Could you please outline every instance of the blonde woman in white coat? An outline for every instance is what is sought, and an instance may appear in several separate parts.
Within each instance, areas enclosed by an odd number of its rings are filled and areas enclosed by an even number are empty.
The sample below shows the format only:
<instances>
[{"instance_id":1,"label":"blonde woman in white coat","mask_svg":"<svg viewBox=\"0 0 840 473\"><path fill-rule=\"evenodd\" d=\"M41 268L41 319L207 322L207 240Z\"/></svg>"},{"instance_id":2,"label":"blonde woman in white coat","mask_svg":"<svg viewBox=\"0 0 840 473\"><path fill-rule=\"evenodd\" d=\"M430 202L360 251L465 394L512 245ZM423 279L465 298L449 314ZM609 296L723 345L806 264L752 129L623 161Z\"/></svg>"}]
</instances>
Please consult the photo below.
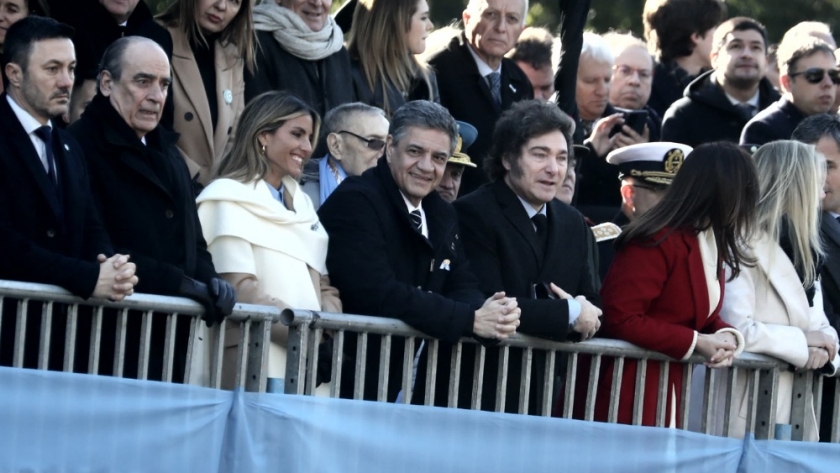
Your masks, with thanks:
<instances>
[{"instance_id":1,"label":"blonde woman in white coat","mask_svg":"<svg viewBox=\"0 0 840 473\"><path fill-rule=\"evenodd\" d=\"M760 195L757 212L758 233L750 245L757 264L743 269L738 277L726 283L726 293L720 317L741 331L745 340L745 351L773 356L789 363L798 370L817 370L834 376L840 363L838 356L838 336L825 317L818 278L818 262L822 255L819 239L819 202L824 195L825 159L813 146L793 141L777 141L762 146L754 156L759 173ZM792 372L781 372L779 379L776 401L776 424L789 424L794 376ZM733 416L735 433L743 437L746 427L747 406L746 378L739 377L735 386L734 408L737 414ZM811 428L803 433L805 439L814 441L818 439L814 409L812 404L806 414L811 417Z\"/></svg>"},{"instance_id":2,"label":"blonde woman in white coat","mask_svg":"<svg viewBox=\"0 0 840 473\"><path fill-rule=\"evenodd\" d=\"M300 188L297 181L317 139L320 120L316 112L297 98L280 92L268 92L253 99L244 109L232 151L222 159L213 180L198 197L198 211L206 241L217 271L237 289L238 302L275 306L281 309L290 308L342 312L337 290L330 286L326 272L327 237L309 198ZM285 347L289 329L278 322L272 327L268 377L285 378ZM239 339L238 326L225 335L225 364L223 376L225 387L232 387L234 362Z\"/></svg>"}]
</instances>

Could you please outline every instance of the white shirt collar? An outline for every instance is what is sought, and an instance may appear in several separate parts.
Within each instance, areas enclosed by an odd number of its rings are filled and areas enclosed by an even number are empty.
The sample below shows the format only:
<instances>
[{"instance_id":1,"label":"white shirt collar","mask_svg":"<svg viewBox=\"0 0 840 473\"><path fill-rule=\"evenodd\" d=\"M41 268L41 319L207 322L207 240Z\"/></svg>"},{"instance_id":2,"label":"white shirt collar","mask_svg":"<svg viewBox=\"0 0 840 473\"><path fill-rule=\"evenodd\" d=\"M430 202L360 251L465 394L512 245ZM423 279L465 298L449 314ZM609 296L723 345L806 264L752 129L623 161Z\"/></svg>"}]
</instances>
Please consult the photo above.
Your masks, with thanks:
<instances>
[{"instance_id":1,"label":"white shirt collar","mask_svg":"<svg viewBox=\"0 0 840 473\"><path fill-rule=\"evenodd\" d=\"M753 97L746 101L742 102L725 92L726 97L728 98L732 105L747 104L753 106L757 111L759 106L759 91L757 90Z\"/></svg>"},{"instance_id":2,"label":"white shirt collar","mask_svg":"<svg viewBox=\"0 0 840 473\"><path fill-rule=\"evenodd\" d=\"M547 215L546 212L546 204L543 204L539 211L535 210L532 205L525 200L517 194L517 197L525 209L528 215L529 219L533 218L537 214Z\"/></svg>"},{"instance_id":3,"label":"white shirt collar","mask_svg":"<svg viewBox=\"0 0 840 473\"><path fill-rule=\"evenodd\" d=\"M422 207L422 200L419 205L415 207L406 197L403 193L404 192L400 191L400 194L403 199L405 203L409 213L415 210L420 210L422 215L424 213Z\"/></svg>"},{"instance_id":4,"label":"white shirt collar","mask_svg":"<svg viewBox=\"0 0 840 473\"><path fill-rule=\"evenodd\" d=\"M501 61L497 70L493 70L484 60L480 58L471 45L468 42L468 49L474 60L478 68L479 73L482 77L486 77L489 73L497 72L501 73L502 63L501 65Z\"/></svg>"},{"instance_id":5,"label":"white shirt collar","mask_svg":"<svg viewBox=\"0 0 840 473\"><path fill-rule=\"evenodd\" d=\"M400 194L403 199L409 213L410 213L416 210L419 210L421 217L421 233L424 237L428 238L429 237L427 221L426 218L425 213L422 207L422 200L419 205L415 207L406 197L400 190Z\"/></svg>"},{"instance_id":6,"label":"white shirt collar","mask_svg":"<svg viewBox=\"0 0 840 473\"><path fill-rule=\"evenodd\" d=\"M35 130L43 126L39 121L28 112L18 105L14 99L8 94L6 94L7 101L14 112L18 120L27 134L34 133ZM49 119L46 125L52 127L52 123Z\"/></svg>"}]
</instances>

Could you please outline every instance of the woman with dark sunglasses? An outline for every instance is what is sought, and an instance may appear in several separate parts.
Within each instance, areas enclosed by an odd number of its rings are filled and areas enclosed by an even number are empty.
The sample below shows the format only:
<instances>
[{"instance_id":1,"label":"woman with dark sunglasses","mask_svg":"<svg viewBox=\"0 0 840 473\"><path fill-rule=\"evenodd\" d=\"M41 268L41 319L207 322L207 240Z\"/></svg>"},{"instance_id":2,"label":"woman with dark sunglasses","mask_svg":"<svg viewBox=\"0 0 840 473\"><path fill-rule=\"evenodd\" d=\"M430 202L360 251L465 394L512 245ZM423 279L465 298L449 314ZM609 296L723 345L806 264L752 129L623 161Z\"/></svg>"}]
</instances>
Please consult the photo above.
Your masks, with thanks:
<instances>
[{"instance_id":1,"label":"woman with dark sunglasses","mask_svg":"<svg viewBox=\"0 0 840 473\"><path fill-rule=\"evenodd\" d=\"M312 160L305 166L300 182L302 189L310 198L316 210L345 178L360 175L365 171L375 166L378 159L382 156L388 134L389 123L382 110L359 102L355 102L338 106L327 114L324 121L324 129L325 143L328 150L327 154L321 158Z\"/></svg>"}]
</instances>

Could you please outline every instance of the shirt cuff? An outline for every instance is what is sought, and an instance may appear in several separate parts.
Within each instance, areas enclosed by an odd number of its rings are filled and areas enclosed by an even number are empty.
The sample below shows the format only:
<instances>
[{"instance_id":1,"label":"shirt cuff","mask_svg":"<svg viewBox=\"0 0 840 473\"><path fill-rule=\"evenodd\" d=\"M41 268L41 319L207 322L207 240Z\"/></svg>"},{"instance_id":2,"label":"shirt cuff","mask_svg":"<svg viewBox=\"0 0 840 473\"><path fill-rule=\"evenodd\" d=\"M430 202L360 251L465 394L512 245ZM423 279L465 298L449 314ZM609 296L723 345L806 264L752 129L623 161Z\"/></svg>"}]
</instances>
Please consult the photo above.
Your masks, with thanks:
<instances>
[{"instance_id":1,"label":"shirt cuff","mask_svg":"<svg viewBox=\"0 0 840 473\"><path fill-rule=\"evenodd\" d=\"M693 340L688 350L684 356L681 360L682 361L686 360L691 357L695 349L698 337L698 332L694 330L693 335Z\"/></svg>"},{"instance_id":2,"label":"shirt cuff","mask_svg":"<svg viewBox=\"0 0 840 473\"><path fill-rule=\"evenodd\" d=\"M567 299L568 304L569 318L569 327L572 328L580 315L582 308L580 302L574 299Z\"/></svg>"},{"instance_id":3,"label":"shirt cuff","mask_svg":"<svg viewBox=\"0 0 840 473\"><path fill-rule=\"evenodd\" d=\"M733 328L724 328L717 331L716 333L731 333L736 339L736 349L734 353L734 357L738 356L744 351L745 345L745 340L742 334L737 329Z\"/></svg>"}]
</instances>

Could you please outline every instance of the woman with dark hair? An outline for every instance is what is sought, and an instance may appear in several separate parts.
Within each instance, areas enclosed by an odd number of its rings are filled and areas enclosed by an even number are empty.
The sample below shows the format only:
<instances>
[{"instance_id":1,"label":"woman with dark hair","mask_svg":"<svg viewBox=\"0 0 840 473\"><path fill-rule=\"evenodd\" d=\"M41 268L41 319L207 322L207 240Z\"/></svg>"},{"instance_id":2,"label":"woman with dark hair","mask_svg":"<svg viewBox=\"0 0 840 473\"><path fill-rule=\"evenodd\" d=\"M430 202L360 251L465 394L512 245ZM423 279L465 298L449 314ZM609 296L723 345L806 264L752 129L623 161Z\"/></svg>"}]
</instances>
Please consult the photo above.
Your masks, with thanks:
<instances>
[{"instance_id":1,"label":"woman with dark hair","mask_svg":"<svg viewBox=\"0 0 840 473\"><path fill-rule=\"evenodd\" d=\"M837 334L825 315L818 276L820 263L823 253L820 242L820 201L824 194L826 167L825 159L813 146L793 141L780 140L763 145L754 155L758 171L761 192L757 210L757 233L747 246L758 263L741 271L739 275L726 283L726 296L720 316L743 333L747 350L784 360L798 369L819 370L828 375L834 374L839 366ZM788 371L780 373L776 392L775 422L783 424L790 423L794 373ZM740 377L733 386L736 414L731 417L732 435L742 437L746 431L747 403L740 402L747 396L747 380ZM804 439L814 441L818 439L817 421L812 403L808 408L810 419L803 427Z\"/></svg>"},{"instance_id":2,"label":"woman with dark hair","mask_svg":"<svg viewBox=\"0 0 840 473\"><path fill-rule=\"evenodd\" d=\"M193 177L198 175L198 181L202 186L208 183L214 167L230 148L234 140L236 123L245 105L244 90L244 70L253 71L255 62L255 42L251 2L247 0L174 0L157 19L168 30L173 42L171 99L174 107L174 121L171 125L180 135L178 144Z\"/></svg>"},{"instance_id":3,"label":"woman with dark hair","mask_svg":"<svg viewBox=\"0 0 840 473\"><path fill-rule=\"evenodd\" d=\"M298 184L304 164L310 157L319 132L320 118L309 106L293 96L278 92L268 92L255 98L245 107L231 151L222 160L211 182L198 197L198 212L204 236L217 272L236 288L238 302L275 306L281 309L292 308L341 312L342 308L337 291L330 286L326 273L326 257L328 238L308 197ZM269 378L284 378L288 329L278 322L272 327L268 371ZM233 365L239 340L238 327L229 322L228 327L236 332L226 334L223 381L225 387L232 387Z\"/></svg>"},{"instance_id":4,"label":"woman with dark hair","mask_svg":"<svg viewBox=\"0 0 840 473\"><path fill-rule=\"evenodd\" d=\"M348 47L353 69L353 81L359 101L381 108L389 115L408 100L425 100L440 102L435 75L425 64L417 60L415 55L422 54L426 48L426 39L433 26L429 18L429 7L426 0L359 0L354 12Z\"/></svg>"},{"instance_id":5,"label":"woman with dark hair","mask_svg":"<svg viewBox=\"0 0 840 473\"><path fill-rule=\"evenodd\" d=\"M16 22L30 15L48 16L48 9L43 0L0 0L0 54L2 54L6 33L9 27ZM4 91L2 80L0 80L0 94Z\"/></svg>"},{"instance_id":6,"label":"woman with dark hair","mask_svg":"<svg viewBox=\"0 0 840 473\"><path fill-rule=\"evenodd\" d=\"M660 203L629 225L616 241L617 254L601 288L604 315L601 336L628 341L645 349L661 352L677 360L684 360L696 353L704 356L710 368L727 367L744 348L743 336L719 317L724 294L724 264L732 269L733 278L740 273L742 266L754 262L743 251L745 239L751 234L758 194L758 178L751 157L734 144L720 142L702 145L689 154ZM629 359L624 365L617 422L631 423L635 396L636 362ZM659 390L660 364L651 362L647 367L642 419L642 425L656 426L657 394ZM672 362L667 377L666 426L680 426L675 411L681 400L683 366ZM595 417L607 420L613 371L613 360L607 360L602 367ZM682 153L676 149L671 160L682 160Z\"/></svg>"},{"instance_id":7,"label":"woman with dark hair","mask_svg":"<svg viewBox=\"0 0 840 473\"><path fill-rule=\"evenodd\" d=\"M343 33L330 14L332 0L264 0L254 8L254 22L259 44L256 71L246 77L245 92L248 100L264 92L272 90L287 91L307 102L322 118L329 111L339 105L356 101L354 90L350 83L351 69L349 56L343 45Z\"/></svg>"}]
</instances>

